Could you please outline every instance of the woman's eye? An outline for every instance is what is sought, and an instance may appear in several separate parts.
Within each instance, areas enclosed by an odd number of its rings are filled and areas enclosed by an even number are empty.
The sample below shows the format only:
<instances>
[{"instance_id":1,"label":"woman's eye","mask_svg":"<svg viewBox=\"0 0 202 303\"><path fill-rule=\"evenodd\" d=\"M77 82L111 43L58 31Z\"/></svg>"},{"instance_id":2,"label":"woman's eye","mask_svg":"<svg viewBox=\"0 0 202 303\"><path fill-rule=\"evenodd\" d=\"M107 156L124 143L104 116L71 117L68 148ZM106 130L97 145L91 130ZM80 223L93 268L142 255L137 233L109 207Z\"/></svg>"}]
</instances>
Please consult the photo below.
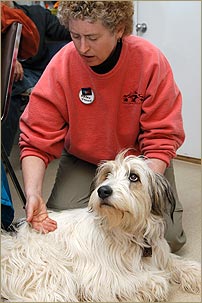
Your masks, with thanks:
<instances>
[{"instance_id":1,"label":"woman's eye","mask_svg":"<svg viewBox=\"0 0 202 303\"><path fill-rule=\"evenodd\" d=\"M91 41L96 41L98 39L95 37L89 37L88 39Z\"/></svg>"},{"instance_id":2,"label":"woman's eye","mask_svg":"<svg viewBox=\"0 0 202 303\"><path fill-rule=\"evenodd\" d=\"M129 176L129 180L132 182L138 182L139 180L139 176L137 174L131 173Z\"/></svg>"},{"instance_id":3,"label":"woman's eye","mask_svg":"<svg viewBox=\"0 0 202 303\"><path fill-rule=\"evenodd\" d=\"M72 39L79 39L80 37L80 36L75 34L71 34Z\"/></svg>"}]
</instances>

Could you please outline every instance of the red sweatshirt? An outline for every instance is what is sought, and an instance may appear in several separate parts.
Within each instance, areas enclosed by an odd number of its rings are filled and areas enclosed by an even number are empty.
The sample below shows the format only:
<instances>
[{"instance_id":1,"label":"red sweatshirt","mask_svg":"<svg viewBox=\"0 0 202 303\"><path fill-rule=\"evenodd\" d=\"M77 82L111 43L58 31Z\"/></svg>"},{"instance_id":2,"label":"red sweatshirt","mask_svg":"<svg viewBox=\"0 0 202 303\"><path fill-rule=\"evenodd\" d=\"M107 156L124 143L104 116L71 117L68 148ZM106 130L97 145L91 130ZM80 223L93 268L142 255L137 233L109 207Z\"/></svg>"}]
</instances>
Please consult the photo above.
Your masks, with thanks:
<instances>
[{"instance_id":1,"label":"red sweatshirt","mask_svg":"<svg viewBox=\"0 0 202 303\"><path fill-rule=\"evenodd\" d=\"M21 152L21 158L31 155L37 156L43 159L47 165L52 159L60 157L63 148L75 156L86 161L96 164L102 160L114 159L117 153L124 148L135 147L135 155L141 154L151 158L158 158L169 164L170 159L174 157L177 149L184 142L184 134L181 113L181 94L174 81L170 66L163 54L149 42L140 37L130 36L124 38L120 57L115 67L109 72L105 74L96 74L83 60L76 51L72 41L55 55L35 87L20 122L21 134L20 140Z\"/></svg>"}]
</instances>

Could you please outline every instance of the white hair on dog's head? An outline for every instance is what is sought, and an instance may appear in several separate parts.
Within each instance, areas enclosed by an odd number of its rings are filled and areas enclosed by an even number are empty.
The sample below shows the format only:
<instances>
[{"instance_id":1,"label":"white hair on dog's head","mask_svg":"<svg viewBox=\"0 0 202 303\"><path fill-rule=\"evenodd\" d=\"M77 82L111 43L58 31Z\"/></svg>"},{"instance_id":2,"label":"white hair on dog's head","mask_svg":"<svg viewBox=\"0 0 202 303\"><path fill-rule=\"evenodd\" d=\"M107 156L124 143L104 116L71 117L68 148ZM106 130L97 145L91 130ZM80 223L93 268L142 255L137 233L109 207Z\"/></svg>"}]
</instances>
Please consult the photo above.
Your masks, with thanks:
<instances>
[{"instance_id":1,"label":"white hair on dog's head","mask_svg":"<svg viewBox=\"0 0 202 303\"><path fill-rule=\"evenodd\" d=\"M104 162L98 167L96 176L94 180L93 187L95 188L90 198L89 207L97 213L97 215L106 219L109 227L112 227L120 225L124 230L133 231L134 233L145 232L145 227L158 216L163 217L163 214L169 206L165 204L170 203L171 209L171 217L175 206L175 200L171 190L169 184L163 176L152 171L143 157L136 157L131 155L125 156L127 152L122 152L116 157L115 161L108 161Z\"/></svg>"}]
</instances>

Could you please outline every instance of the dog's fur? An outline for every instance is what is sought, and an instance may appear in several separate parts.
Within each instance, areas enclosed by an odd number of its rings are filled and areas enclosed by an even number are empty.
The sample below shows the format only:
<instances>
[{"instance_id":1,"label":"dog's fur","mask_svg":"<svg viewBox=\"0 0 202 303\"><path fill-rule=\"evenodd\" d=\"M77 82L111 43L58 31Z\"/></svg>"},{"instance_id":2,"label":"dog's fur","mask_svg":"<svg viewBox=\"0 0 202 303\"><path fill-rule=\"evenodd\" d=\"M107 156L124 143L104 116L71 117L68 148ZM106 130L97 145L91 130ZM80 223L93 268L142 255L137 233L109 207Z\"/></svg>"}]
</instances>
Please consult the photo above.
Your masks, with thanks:
<instances>
[{"instance_id":1,"label":"dog's fur","mask_svg":"<svg viewBox=\"0 0 202 303\"><path fill-rule=\"evenodd\" d=\"M63 211L59 212L50 212L49 216L58 222L58 229L45 235L34 230L26 223L20 226L16 234L12 235L4 232L2 236L2 282L2 296L10 301L21 302L60 302L93 301L105 302L128 301L144 302L149 301L165 301L168 297L170 283L178 283L182 290L194 293L200 293L200 266L197 262L185 260L171 253L168 244L164 237L164 226L163 213L169 208L172 216L174 205L173 196L168 183L163 176L154 173L148 166L146 160L133 156L127 156L123 153L118 155L115 161L108 161L100 165L94 183L94 189L90 197L88 208ZM148 256L144 253L150 251L152 253Z\"/></svg>"}]
</instances>

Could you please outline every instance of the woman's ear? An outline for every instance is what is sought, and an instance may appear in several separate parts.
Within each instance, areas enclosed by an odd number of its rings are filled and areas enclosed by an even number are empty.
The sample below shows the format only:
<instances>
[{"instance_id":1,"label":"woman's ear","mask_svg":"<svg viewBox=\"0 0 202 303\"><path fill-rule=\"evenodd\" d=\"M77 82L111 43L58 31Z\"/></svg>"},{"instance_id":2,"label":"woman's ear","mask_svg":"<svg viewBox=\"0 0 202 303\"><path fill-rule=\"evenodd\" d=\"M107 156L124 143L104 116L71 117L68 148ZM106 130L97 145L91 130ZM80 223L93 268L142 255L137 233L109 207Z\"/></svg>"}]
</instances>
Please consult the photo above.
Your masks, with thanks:
<instances>
[{"instance_id":1,"label":"woman's ear","mask_svg":"<svg viewBox=\"0 0 202 303\"><path fill-rule=\"evenodd\" d=\"M125 25L121 24L122 25L118 25L117 28L116 32L117 38L117 40L120 40L123 36L125 29Z\"/></svg>"}]
</instances>

